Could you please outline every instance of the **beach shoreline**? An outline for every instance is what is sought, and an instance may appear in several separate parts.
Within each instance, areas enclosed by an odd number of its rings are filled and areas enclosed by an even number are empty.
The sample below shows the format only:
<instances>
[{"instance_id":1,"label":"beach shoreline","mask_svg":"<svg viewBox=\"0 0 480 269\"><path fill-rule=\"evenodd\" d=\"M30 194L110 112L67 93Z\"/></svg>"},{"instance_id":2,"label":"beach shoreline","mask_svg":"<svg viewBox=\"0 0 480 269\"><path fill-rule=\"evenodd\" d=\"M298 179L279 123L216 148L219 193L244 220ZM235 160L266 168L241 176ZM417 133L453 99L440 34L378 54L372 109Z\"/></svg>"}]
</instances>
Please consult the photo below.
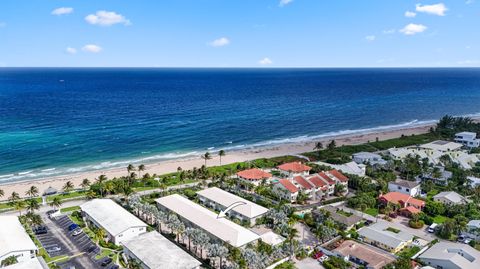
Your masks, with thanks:
<instances>
[{"instance_id":1,"label":"beach shoreline","mask_svg":"<svg viewBox=\"0 0 480 269\"><path fill-rule=\"evenodd\" d=\"M387 130L371 132L329 136L323 137L317 140L289 143L237 150L227 151L225 156L222 157L222 165L238 162L242 162L262 158L269 158L288 155L297 155L306 152L312 151L316 142L320 142L326 144L333 139L336 141L337 146L346 145L355 145L369 142L377 139L382 140L397 138L403 135L421 134L427 133L436 123L428 123L419 125ZM12 192L17 192L21 197L25 197L25 193L31 186L35 186L39 189L39 193L43 193L48 187L52 187L60 191L65 183L70 180L76 188L80 188L81 181L86 178L93 182L100 175L105 175L109 178L119 177L127 175L126 167L118 167L101 170L88 171L37 179L2 183L0 187L5 193L4 197L0 197L0 201L8 199ZM160 175L176 172L178 167L187 170L204 165L204 160L200 156L181 159L170 160L145 164L146 169L143 173L155 174ZM217 154L212 154L212 159L207 162L207 166L216 166L221 163Z\"/></svg>"}]
</instances>

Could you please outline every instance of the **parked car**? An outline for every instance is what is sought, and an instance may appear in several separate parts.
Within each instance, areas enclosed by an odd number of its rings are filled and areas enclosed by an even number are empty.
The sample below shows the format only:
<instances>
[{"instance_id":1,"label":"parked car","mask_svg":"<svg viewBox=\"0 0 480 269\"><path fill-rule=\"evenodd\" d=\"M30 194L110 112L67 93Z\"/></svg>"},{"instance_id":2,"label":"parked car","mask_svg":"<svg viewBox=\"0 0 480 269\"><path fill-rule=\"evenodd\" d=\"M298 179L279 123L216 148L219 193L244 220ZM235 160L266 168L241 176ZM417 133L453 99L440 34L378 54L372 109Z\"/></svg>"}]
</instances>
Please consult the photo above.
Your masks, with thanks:
<instances>
[{"instance_id":1,"label":"parked car","mask_svg":"<svg viewBox=\"0 0 480 269\"><path fill-rule=\"evenodd\" d=\"M437 223L433 223L428 227L427 231L430 233L434 233L436 230L438 226L438 225Z\"/></svg>"},{"instance_id":2,"label":"parked car","mask_svg":"<svg viewBox=\"0 0 480 269\"><path fill-rule=\"evenodd\" d=\"M397 218L398 215L395 213L393 212L389 214L389 217L392 218Z\"/></svg>"},{"instance_id":3,"label":"parked car","mask_svg":"<svg viewBox=\"0 0 480 269\"><path fill-rule=\"evenodd\" d=\"M330 258L326 255L324 255L319 259L317 260L321 263L323 263L325 261L326 261Z\"/></svg>"},{"instance_id":4,"label":"parked car","mask_svg":"<svg viewBox=\"0 0 480 269\"><path fill-rule=\"evenodd\" d=\"M34 228L33 231L36 235L45 234L49 233L48 232L48 231L46 226L38 226Z\"/></svg>"},{"instance_id":5,"label":"parked car","mask_svg":"<svg viewBox=\"0 0 480 269\"><path fill-rule=\"evenodd\" d=\"M50 253L53 252L58 252L62 250L62 248L58 246L54 245L56 246L51 246L45 249L46 251Z\"/></svg>"},{"instance_id":6,"label":"parked car","mask_svg":"<svg viewBox=\"0 0 480 269\"><path fill-rule=\"evenodd\" d=\"M101 266L104 267L111 263L113 260L111 258L107 257L108 258L103 258L105 259L101 262Z\"/></svg>"},{"instance_id":7,"label":"parked car","mask_svg":"<svg viewBox=\"0 0 480 269\"><path fill-rule=\"evenodd\" d=\"M72 234L73 236L77 236L81 234L82 234L83 230L79 228L78 228L74 230Z\"/></svg>"},{"instance_id":8,"label":"parked car","mask_svg":"<svg viewBox=\"0 0 480 269\"><path fill-rule=\"evenodd\" d=\"M374 222L370 220L366 220L364 223L365 226L368 226Z\"/></svg>"},{"instance_id":9,"label":"parked car","mask_svg":"<svg viewBox=\"0 0 480 269\"><path fill-rule=\"evenodd\" d=\"M323 255L324 257L324 255L322 251L317 251L319 252L315 252L312 257L314 259L318 259L322 257Z\"/></svg>"},{"instance_id":10,"label":"parked car","mask_svg":"<svg viewBox=\"0 0 480 269\"><path fill-rule=\"evenodd\" d=\"M75 229L79 228L79 225L78 225L74 223L72 224L69 226L68 225L68 230L71 231L75 230Z\"/></svg>"}]
</instances>

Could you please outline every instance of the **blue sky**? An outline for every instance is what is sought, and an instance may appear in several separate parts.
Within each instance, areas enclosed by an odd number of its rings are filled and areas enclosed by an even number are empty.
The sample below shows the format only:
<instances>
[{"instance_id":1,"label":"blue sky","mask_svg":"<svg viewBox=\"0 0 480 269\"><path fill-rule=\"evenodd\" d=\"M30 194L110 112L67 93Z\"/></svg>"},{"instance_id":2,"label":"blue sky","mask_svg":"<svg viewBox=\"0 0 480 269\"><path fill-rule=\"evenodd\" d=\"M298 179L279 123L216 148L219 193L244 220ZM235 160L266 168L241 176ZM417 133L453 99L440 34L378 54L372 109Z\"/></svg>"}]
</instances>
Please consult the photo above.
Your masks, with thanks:
<instances>
[{"instance_id":1,"label":"blue sky","mask_svg":"<svg viewBox=\"0 0 480 269\"><path fill-rule=\"evenodd\" d=\"M401 67L448 66L463 67L480 66L480 0L419 1L415 0L165 0L122 0L0 0L0 66L63 66L164 67Z\"/></svg>"}]
</instances>

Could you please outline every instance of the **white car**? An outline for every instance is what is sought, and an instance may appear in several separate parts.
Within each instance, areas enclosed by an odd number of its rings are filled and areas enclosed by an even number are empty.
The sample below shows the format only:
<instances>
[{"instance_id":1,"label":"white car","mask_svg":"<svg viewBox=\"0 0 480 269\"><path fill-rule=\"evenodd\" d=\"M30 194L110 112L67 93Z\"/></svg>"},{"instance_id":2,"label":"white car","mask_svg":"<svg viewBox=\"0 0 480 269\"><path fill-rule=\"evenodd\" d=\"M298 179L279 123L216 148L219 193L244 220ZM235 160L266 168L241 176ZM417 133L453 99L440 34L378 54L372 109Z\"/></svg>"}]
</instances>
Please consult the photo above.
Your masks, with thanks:
<instances>
[{"instance_id":1,"label":"white car","mask_svg":"<svg viewBox=\"0 0 480 269\"><path fill-rule=\"evenodd\" d=\"M326 255L324 255L317 260L321 263L323 263L325 261L326 261L330 258Z\"/></svg>"},{"instance_id":2,"label":"white car","mask_svg":"<svg viewBox=\"0 0 480 269\"><path fill-rule=\"evenodd\" d=\"M78 229L74 230L72 234L73 236L77 236L81 234L83 231L82 229Z\"/></svg>"}]
</instances>

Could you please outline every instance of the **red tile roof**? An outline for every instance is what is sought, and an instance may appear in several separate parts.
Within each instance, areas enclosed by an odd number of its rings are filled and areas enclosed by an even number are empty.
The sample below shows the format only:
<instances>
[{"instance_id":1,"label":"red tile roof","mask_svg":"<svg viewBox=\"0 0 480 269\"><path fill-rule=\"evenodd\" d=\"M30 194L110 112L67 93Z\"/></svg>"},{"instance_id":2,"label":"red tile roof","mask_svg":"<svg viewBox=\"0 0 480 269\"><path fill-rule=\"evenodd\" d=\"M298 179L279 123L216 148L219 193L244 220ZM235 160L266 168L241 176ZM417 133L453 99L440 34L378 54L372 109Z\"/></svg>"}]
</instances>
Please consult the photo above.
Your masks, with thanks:
<instances>
[{"instance_id":1,"label":"red tile roof","mask_svg":"<svg viewBox=\"0 0 480 269\"><path fill-rule=\"evenodd\" d=\"M298 188L292 183L289 180L285 179L280 179L279 182L281 184L286 188L289 192L294 193L298 192Z\"/></svg>"},{"instance_id":2,"label":"red tile roof","mask_svg":"<svg viewBox=\"0 0 480 269\"><path fill-rule=\"evenodd\" d=\"M323 172L317 174L330 185L335 185L335 181Z\"/></svg>"},{"instance_id":3,"label":"red tile roof","mask_svg":"<svg viewBox=\"0 0 480 269\"><path fill-rule=\"evenodd\" d=\"M312 189L313 187L306 179L300 176L296 176L298 177L294 177L294 180L300 185L304 188L307 189Z\"/></svg>"},{"instance_id":4,"label":"red tile roof","mask_svg":"<svg viewBox=\"0 0 480 269\"><path fill-rule=\"evenodd\" d=\"M348 178L340 172L336 170L330 170L329 173L342 182L348 182Z\"/></svg>"},{"instance_id":5,"label":"red tile roof","mask_svg":"<svg viewBox=\"0 0 480 269\"><path fill-rule=\"evenodd\" d=\"M259 169L255 168L251 169L245 170L238 172L237 171L237 176L247 179L252 180L261 180L267 178L271 178L272 176L271 174Z\"/></svg>"},{"instance_id":6,"label":"red tile roof","mask_svg":"<svg viewBox=\"0 0 480 269\"><path fill-rule=\"evenodd\" d=\"M313 176L307 179L309 180L309 181L317 187L324 187L328 185L327 183L322 180L319 176Z\"/></svg>"},{"instance_id":7,"label":"red tile roof","mask_svg":"<svg viewBox=\"0 0 480 269\"><path fill-rule=\"evenodd\" d=\"M402 210L406 210L407 211L411 214L417 214L421 212L420 210L412 206L407 206L407 207L402 209Z\"/></svg>"},{"instance_id":8,"label":"red tile roof","mask_svg":"<svg viewBox=\"0 0 480 269\"><path fill-rule=\"evenodd\" d=\"M405 206L413 205L417 207L423 207L425 206L425 202L421 200L416 199L406 194L401 193L397 192L390 192L386 194L381 196L380 198L385 200L386 201L397 204L402 204Z\"/></svg>"},{"instance_id":9,"label":"red tile roof","mask_svg":"<svg viewBox=\"0 0 480 269\"><path fill-rule=\"evenodd\" d=\"M308 171L312 170L310 169L312 168L308 166L303 164L300 162L291 162L289 163L285 163L281 165L278 166L278 169L285 171L290 171L296 173Z\"/></svg>"}]
</instances>

